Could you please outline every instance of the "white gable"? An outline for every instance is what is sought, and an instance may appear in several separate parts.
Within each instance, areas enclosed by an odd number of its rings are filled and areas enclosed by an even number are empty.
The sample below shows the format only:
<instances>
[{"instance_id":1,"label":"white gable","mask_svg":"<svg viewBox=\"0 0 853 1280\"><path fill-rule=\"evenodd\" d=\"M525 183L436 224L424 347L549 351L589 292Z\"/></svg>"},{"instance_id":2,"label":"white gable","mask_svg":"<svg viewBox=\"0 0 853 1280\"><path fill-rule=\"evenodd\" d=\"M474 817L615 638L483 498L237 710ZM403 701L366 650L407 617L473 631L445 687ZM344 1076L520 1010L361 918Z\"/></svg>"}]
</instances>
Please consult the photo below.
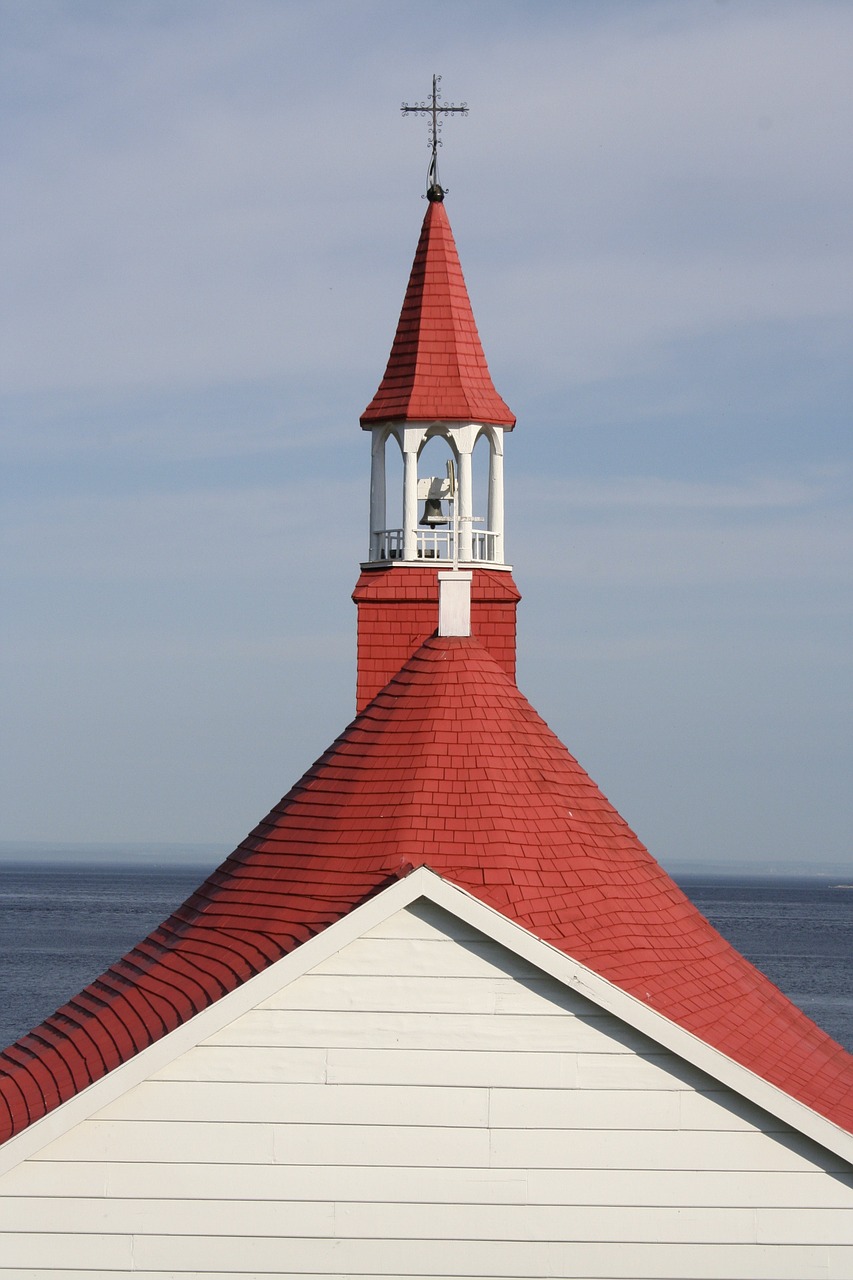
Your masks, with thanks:
<instances>
[{"instance_id":1,"label":"white gable","mask_svg":"<svg viewBox=\"0 0 853 1280\"><path fill-rule=\"evenodd\" d=\"M125 1069L124 1088L103 1081L4 1148L10 1168L0 1179L0 1277L95 1276L379 1276L793 1277L853 1275L853 1168L835 1155L487 933L426 898L404 901L374 899L358 927L328 929L300 972L292 955L195 1020L195 1037L156 1046ZM428 872L420 884L440 896ZM452 888L444 904L459 905Z\"/></svg>"}]
</instances>

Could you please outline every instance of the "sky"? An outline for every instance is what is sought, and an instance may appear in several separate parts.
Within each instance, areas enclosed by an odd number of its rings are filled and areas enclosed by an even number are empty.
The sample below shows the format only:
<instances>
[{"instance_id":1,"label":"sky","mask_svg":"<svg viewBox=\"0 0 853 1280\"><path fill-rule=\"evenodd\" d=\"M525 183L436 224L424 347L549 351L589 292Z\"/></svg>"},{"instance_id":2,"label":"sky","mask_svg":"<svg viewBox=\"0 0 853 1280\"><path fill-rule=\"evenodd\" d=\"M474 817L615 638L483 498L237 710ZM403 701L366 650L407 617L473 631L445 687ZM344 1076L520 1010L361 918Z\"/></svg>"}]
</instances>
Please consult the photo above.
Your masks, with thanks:
<instances>
[{"instance_id":1,"label":"sky","mask_svg":"<svg viewBox=\"0 0 853 1280\"><path fill-rule=\"evenodd\" d=\"M520 589L519 686L665 867L853 870L851 699L853 216L853 7L848 2L720 0L432 0L0 0L0 274L0 638L0 852L182 844L211 863L234 847L348 723L354 713L355 610L349 598L366 551L370 443L357 422L382 377L422 220L428 152L426 122L401 116L400 104L424 99L437 72L445 99L471 109L444 126L439 172L493 382L519 418L506 450L507 551Z\"/></svg>"}]
</instances>

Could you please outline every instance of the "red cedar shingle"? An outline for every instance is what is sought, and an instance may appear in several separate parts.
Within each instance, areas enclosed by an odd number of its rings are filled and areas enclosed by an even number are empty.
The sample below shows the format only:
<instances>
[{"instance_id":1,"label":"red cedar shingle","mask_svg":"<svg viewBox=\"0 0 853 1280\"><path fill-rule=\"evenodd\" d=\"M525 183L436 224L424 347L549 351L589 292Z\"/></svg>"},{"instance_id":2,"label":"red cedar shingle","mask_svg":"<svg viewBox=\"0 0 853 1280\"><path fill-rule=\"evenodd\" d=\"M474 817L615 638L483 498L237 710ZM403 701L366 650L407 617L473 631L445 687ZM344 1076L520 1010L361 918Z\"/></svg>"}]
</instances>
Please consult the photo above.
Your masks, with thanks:
<instances>
[{"instance_id":1,"label":"red cedar shingle","mask_svg":"<svg viewBox=\"0 0 853 1280\"><path fill-rule=\"evenodd\" d=\"M233 854L167 922L46 1023L0 1056L0 1135L7 1138L236 986L414 867L426 864L825 1116L853 1132L853 1060L717 934L655 861L489 653L473 638L430 638Z\"/></svg>"}]
</instances>

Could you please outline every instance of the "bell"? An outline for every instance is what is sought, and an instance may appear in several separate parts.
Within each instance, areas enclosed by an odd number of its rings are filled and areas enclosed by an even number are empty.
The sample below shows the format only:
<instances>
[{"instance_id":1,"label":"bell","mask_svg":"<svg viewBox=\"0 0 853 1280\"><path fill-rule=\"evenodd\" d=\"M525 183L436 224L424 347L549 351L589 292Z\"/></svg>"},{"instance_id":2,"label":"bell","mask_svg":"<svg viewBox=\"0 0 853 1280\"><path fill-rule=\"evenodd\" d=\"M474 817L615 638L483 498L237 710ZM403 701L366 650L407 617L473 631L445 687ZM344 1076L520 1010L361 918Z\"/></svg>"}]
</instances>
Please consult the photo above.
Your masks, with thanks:
<instances>
[{"instance_id":1,"label":"bell","mask_svg":"<svg viewBox=\"0 0 853 1280\"><path fill-rule=\"evenodd\" d=\"M449 524L449 519L443 512L440 499L436 498L428 497L425 500L423 515L418 523L422 526L433 526Z\"/></svg>"}]
</instances>

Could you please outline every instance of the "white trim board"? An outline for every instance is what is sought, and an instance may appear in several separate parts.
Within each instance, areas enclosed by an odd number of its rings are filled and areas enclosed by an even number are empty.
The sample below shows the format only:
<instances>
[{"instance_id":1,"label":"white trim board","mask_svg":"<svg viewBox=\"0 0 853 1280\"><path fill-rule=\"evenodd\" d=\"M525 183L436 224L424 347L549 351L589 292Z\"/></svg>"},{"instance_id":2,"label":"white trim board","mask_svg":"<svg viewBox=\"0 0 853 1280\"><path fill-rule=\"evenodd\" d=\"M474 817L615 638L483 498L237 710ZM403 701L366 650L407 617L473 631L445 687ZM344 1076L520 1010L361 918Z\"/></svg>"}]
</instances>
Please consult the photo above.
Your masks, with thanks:
<instances>
[{"instance_id":1,"label":"white trim board","mask_svg":"<svg viewBox=\"0 0 853 1280\"><path fill-rule=\"evenodd\" d=\"M422 866L393 884L112 1071L8 1141L0 1149L0 1175L6 1172L147 1078L379 924L419 900L424 898L472 927L607 1012L836 1155L853 1164L853 1135L846 1131L569 956L545 942L462 889Z\"/></svg>"}]
</instances>

